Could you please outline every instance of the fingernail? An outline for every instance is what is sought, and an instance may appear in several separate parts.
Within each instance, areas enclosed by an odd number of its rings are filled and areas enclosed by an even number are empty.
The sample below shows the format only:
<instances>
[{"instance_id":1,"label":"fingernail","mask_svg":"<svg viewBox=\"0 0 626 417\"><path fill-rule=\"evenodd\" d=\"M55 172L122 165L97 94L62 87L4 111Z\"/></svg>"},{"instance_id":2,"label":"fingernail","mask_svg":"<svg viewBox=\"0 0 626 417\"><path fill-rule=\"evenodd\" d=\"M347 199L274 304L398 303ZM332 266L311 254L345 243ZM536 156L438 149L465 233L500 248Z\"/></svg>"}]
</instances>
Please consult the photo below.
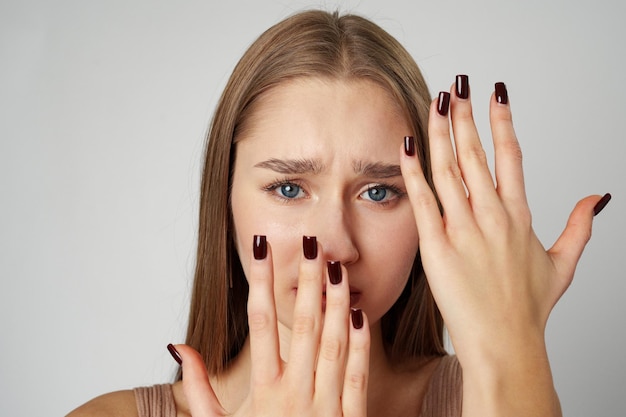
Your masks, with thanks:
<instances>
[{"instance_id":1,"label":"fingernail","mask_svg":"<svg viewBox=\"0 0 626 417\"><path fill-rule=\"evenodd\" d=\"M363 314L361 309L351 309L351 318L353 326L356 329L361 329L363 326Z\"/></svg>"},{"instance_id":2,"label":"fingernail","mask_svg":"<svg viewBox=\"0 0 626 417\"><path fill-rule=\"evenodd\" d=\"M408 156L414 156L415 154L415 144L414 137L412 136L405 136L404 139L404 146L405 154Z\"/></svg>"},{"instance_id":3,"label":"fingernail","mask_svg":"<svg viewBox=\"0 0 626 417\"><path fill-rule=\"evenodd\" d=\"M457 97L463 99L467 99L469 96L469 87L468 76L466 75L457 75L456 78L456 93Z\"/></svg>"},{"instance_id":4,"label":"fingernail","mask_svg":"<svg viewBox=\"0 0 626 417\"><path fill-rule=\"evenodd\" d=\"M334 285L338 285L342 280L342 274L341 265L340 261L328 261L327 266L329 277L330 282Z\"/></svg>"},{"instance_id":5,"label":"fingernail","mask_svg":"<svg viewBox=\"0 0 626 417\"><path fill-rule=\"evenodd\" d=\"M180 365L182 365L182 358L179 353L176 349L173 344L168 344L167 347L168 350L176 362Z\"/></svg>"},{"instance_id":6,"label":"fingernail","mask_svg":"<svg viewBox=\"0 0 626 417\"><path fill-rule=\"evenodd\" d=\"M608 204L612 197L610 193L606 193L598 202L594 207L593 212L594 212L594 216L598 215L606 206Z\"/></svg>"},{"instance_id":7,"label":"fingernail","mask_svg":"<svg viewBox=\"0 0 626 417\"><path fill-rule=\"evenodd\" d=\"M255 260L261 260L266 258L267 254L267 244L265 235L254 235L253 244L253 252Z\"/></svg>"},{"instance_id":8,"label":"fingernail","mask_svg":"<svg viewBox=\"0 0 626 417\"><path fill-rule=\"evenodd\" d=\"M315 236L303 236L303 251L305 258L311 260L317 258L317 244Z\"/></svg>"},{"instance_id":9,"label":"fingernail","mask_svg":"<svg viewBox=\"0 0 626 417\"><path fill-rule=\"evenodd\" d=\"M508 94L506 86L503 82L498 82L496 83L495 84L495 93L497 102L505 105L508 104Z\"/></svg>"},{"instance_id":10,"label":"fingernail","mask_svg":"<svg viewBox=\"0 0 626 417\"><path fill-rule=\"evenodd\" d=\"M437 109L438 113L442 116L447 116L449 108L450 98L450 94L447 92L443 92L443 91L439 93L438 100Z\"/></svg>"}]
</instances>

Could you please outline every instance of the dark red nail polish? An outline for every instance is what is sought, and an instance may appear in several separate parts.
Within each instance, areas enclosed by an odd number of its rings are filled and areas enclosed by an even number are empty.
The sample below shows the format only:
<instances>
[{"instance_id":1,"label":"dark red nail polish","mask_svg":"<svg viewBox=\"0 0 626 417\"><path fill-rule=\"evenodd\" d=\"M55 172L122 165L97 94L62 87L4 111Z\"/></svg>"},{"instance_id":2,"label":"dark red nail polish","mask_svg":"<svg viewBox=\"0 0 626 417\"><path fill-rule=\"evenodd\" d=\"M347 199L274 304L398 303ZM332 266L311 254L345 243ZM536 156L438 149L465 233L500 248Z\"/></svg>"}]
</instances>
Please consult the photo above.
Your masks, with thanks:
<instances>
[{"instance_id":1,"label":"dark red nail polish","mask_svg":"<svg viewBox=\"0 0 626 417\"><path fill-rule=\"evenodd\" d=\"M342 274L341 265L340 261L328 261L327 266L329 277L330 282L334 285L338 285L342 280Z\"/></svg>"},{"instance_id":2,"label":"dark red nail polish","mask_svg":"<svg viewBox=\"0 0 626 417\"><path fill-rule=\"evenodd\" d=\"M405 154L408 156L414 156L415 154L415 144L414 137L412 136L405 136L404 139L404 146Z\"/></svg>"},{"instance_id":3,"label":"dark red nail polish","mask_svg":"<svg viewBox=\"0 0 626 417\"><path fill-rule=\"evenodd\" d=\"M253 255L256 260L261 260L266 258L267 254L267 247L266 236L262 235L255 235L253 241Z\"/></svg>"},{"instance_id":4,"label":"dark red nail polish","mask_svg":"<svg viewBox=\"0 0 626 417\"><path fill-rule=\"evenodd\" d=\"M508 104L508 92L506 86L503 82L498 82L496 83L495 84L495 94L497 102L505 105Z\"/></svg>"},{"instance_id":5,"label":"dark red nail polish","mask_svg":"<svg viewBox=\"0 0 626 417\"><path fill-rule=\"evenodd\" d=\"M606 206L608 204L612 197L610 193L606 193L598 202L594 207L593 212L594 212L594 216L598 215Z\"/></svg>"},{"instance_id":6,"label":"dark red nail polish","mask_svg":"<svg viewBox=\"0 0 626 417\"><path fill-rule=\"evenodd\" d=\"M440 115L443 116L447 116L449 108L450 98L450 93L446 92L440 92L438 98L437 110Z\"/></svg>"},{"instance_id":7,"label":"dark red nail polish","mask_svg":"<svg viewBox=\"0 0 626 417\"><path fill-rule=\"evenodd\" d=\"M179 353L174 346L175 345L169 344L168 343L167 348L168 350L174 359L180 365L182 365L182 358Z\"/></svg>"},{"instance_id":8,"label":"dark red nail polish","mask_svg":"<svg viewBox=\"0 0 626 417\"><path fill-rule=\"evenodd\" d=\"M363 320L363 314L361 309L351 309L351 318L353 326L356 329L360 329L362 328L364 323Z\"/></svg>"},{"instance_id":9,"label":"dark red nail polish","mask_svg":"<svg viewBox=\"0 0 626 417\"><path fill-rule=\"evenodd\" d=\"M457 75L456 78L456 96L459 98L463 99L467 99L469 96L469 85L468 76L466 75Z\"/></svg>"},{"instance_id":10,"label":"dark red nail polish","mask_svg":"<svg viewBox=\"0 0 626 417\"><path fill-rule=\"evenodd\" d=\"M303 251L305 258L311 260L317 258L317 242L315 236L303 236Z\"/></svg>"}]
</instances>

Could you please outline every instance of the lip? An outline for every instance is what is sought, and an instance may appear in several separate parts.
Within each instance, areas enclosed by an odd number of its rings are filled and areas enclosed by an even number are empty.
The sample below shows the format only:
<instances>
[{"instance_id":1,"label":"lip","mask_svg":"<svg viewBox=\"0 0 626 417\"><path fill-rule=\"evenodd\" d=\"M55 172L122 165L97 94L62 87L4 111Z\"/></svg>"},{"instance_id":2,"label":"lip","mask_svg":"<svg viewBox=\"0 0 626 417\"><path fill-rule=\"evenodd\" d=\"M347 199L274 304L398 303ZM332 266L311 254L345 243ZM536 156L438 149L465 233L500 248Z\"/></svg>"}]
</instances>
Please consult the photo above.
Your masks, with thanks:
<instances>
[{"instance_id":1,"label":"lip","mask_svg":"<svg viewBox=\"0 0 626 417\"><path fill-rule=\"evenodd\" d=\"M354 307L358 304L361 299L362 295L361 291L357 289L350 286L350 308ZM323 311L325 311L326 303L326 289L324 285L322 296L322 307ZM296 286L294 289L293 287L294 294L298 295L297 294L297 292L298 288Z\"/></svg>"},{"instance_id":2,"label":"lip","mask_svg":"<svg viewBox=\"0 0 626 417\"><path fill-rule=\"evenodd\" d=\"M350 307L354 307L360 300L361 296L361 292L350 292ZM322 293L322 301L325 306L326 298L326 293Z\"/></svg>"},{"instance_id":3,"label":"lip","mask_svg":"<svg viewBox=\"0 0 626 417\"><path fill-rule=\"evenodd\" d=\"M353 307L357 305L361 298L361 293L359 292L351 292L350 295L350 307Z\"/></svg>"}]
</instances>

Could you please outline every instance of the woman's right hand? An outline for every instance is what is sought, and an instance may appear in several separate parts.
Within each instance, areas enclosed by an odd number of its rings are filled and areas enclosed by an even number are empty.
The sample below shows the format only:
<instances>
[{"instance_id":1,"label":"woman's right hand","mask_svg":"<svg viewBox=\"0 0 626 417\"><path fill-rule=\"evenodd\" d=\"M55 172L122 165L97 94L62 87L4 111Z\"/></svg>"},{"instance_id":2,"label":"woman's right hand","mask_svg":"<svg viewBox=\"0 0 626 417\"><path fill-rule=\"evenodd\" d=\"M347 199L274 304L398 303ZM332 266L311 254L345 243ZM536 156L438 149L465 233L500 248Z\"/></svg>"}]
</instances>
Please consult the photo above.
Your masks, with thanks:
<instances>
[{"instance_id":1,"label":"woman's right hand","mask_svg":"<svg viewBox=\"0 0 626 417\"><path fill-rule=\"evenodd\" d=\"M302 258L299 271L298 288L293 316L289 357L286 363L281 361L276 310L274 299L272 257L271 248L264 238L255 236L255 253L250 262L248 282L249 286L248 313L251 360L249 395L237 410L225 410L212 388L201 356L193 349L185 345L174 346L182 358L183 388L192 417L237 416L247 417L308 416L335 416L358 417L366 416L370 334L367 319L360 310L350 310L350 296L346 270L342 265L325 263L321 245L314 241L318 255L313 259ZM333 285L329 278L329 270L337 271L338 266L340 282ZM322 295L326 288L326 310L322 313Z\"/></svg>"}]
</instances>

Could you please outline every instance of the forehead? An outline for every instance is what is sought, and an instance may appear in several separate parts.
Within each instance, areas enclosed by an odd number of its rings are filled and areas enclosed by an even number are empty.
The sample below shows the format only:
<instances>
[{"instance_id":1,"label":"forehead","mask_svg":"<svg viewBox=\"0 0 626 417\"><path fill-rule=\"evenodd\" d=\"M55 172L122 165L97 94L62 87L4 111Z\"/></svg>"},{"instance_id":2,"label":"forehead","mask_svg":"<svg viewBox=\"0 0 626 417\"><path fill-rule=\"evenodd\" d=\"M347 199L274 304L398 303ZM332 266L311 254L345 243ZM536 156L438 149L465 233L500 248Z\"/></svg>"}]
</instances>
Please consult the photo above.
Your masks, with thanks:
<instances>
[{"instance_id":1,"label":"forehead","mask_svg":"<svg viewBox=\"0 0 626 417\"><path fill-rule=\"evenodd\" d=\"M304 78L286 82L264 93L256 102L247 121L237 138L238 148L248 148L257 153L266 153L279 148L307 154L315 154L320 152L337 151L351 147L371 153L384 151L393 145L393 153L404 136L412 134L409 123L398 103L394 101L391 94L376 83L366 80L333 80L314 78Z\"/></svg>"}]
</instances>

